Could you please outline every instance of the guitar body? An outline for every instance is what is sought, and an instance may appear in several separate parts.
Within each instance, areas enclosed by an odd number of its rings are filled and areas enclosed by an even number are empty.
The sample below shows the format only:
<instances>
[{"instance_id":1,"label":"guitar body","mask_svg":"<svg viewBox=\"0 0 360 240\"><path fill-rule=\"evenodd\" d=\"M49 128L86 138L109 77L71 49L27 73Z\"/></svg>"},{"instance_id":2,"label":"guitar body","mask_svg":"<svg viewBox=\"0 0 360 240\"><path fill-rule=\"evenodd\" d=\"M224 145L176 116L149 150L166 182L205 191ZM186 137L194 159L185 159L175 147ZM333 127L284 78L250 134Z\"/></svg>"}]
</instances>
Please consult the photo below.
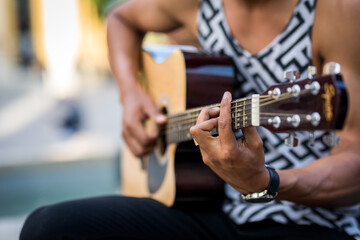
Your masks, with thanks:
<instances>
[{"instance_id":1,"label":"guitar body","mask_svg":"<svg viewBox=\"0 0 360 240\"><path fill-rule=\"evenodd\" d=\"M189 141L178 144L171 144L167 145L165 140L160 138L156 148L153 153L141 159L134 156L126 146L122 149L121 166L123 193L128 196L143 197L151 197L169 206L176 204L192 202L219 202L223 197L223 183L202 161L200 152L193 142ZM231 91L234 83L234 70L230 59L223 56L216 57L201 53L187 52L176 49L161 63L157 63L149 52L144 51L142 55L143 79L141 79L143 87L157 105L161 111L167 114L180 113L187 109L212 104L220 101L224 91Z\"/></svg>"}]
</instances>

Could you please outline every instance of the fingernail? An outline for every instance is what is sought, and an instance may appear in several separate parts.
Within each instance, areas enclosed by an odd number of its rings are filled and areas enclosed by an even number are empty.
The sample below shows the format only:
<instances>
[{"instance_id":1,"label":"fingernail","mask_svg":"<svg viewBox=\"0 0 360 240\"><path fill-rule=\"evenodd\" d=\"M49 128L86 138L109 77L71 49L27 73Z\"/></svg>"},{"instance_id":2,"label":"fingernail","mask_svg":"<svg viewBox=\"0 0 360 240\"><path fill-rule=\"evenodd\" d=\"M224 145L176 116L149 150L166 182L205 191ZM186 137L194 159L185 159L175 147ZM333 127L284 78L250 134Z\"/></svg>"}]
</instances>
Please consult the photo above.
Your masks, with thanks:
<instances>
[{"instance_id":1,"label":"fingernail","mask_svg":"<svg viewBox=\"0 0 360 240\"><path fill-rule=\"evenodd\" d=\"M195 146L199 146L198 142L194 139L196 138L193 138L193 139Z\"/></svg>"},{"instance_id":2,"label":"fingernail","mask_svg":"<svg viewBox=\"0 0 360 240\"><path fill-rule=\"evenodd\" d=\"M230 92L226 91L223 96L223 98L224 100L230 98Z\"/></svg>"},{"instance_id":3,"label":"fingernail","mask_svg":"<svg viewBox=\"0 0 360 240\"><path fill-rule=\"evenodd\" d=\"M162 115L158 115L157 117L156 115L156 121L158 122L162 122L166 120L166 117Z\"/></svg>"}]
</instances>

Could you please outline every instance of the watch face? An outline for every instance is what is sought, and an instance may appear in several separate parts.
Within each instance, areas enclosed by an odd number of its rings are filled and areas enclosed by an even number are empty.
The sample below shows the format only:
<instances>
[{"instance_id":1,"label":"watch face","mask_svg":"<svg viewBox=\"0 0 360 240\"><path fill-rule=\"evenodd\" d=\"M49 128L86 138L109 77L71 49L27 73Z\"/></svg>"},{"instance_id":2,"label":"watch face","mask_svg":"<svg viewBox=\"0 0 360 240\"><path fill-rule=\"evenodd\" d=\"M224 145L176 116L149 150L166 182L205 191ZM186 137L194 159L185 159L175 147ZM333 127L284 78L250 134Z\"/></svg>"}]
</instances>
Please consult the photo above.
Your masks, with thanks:
<instances>
[{"instance_id":1,"label":"watch face","mask_svg":"<svg viewBox=\"0 0 360 240\"><path fill-rule=\"evenodd\" d=\"M264 203L269 202L275 199L271 197L265 197L263 198L258 198L246 199L247 202L256 203Z\"/></svg>"},{"instance_id":2,"label":"watch face","mask_svg":"<svg viewBox=\"0 0 360 240\"><path fill-rule=\"evenodd\" d=\"M266 167L268 170L270 175L270 179L268 187L264 191L256 193L252 193L245 195L241 195L242 199L248 202L255 203L264 203L272 201L277 195L277 193L279 185L279 177L275 169L266 165Z\"/></svg>"}]
</instances>

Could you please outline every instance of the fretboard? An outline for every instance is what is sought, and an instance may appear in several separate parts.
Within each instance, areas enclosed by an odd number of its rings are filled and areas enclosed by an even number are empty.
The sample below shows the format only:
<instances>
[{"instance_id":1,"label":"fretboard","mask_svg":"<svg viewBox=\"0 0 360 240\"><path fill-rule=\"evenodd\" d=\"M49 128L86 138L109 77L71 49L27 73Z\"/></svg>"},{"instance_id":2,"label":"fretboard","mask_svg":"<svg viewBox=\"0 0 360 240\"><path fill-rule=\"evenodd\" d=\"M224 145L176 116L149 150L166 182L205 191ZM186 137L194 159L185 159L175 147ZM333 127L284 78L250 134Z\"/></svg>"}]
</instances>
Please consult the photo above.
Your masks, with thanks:
<instances>
[{"instance_id":1,"label":"fretboard","mask_svg":"<svg viewBox=\"0 0 360 240\"><path fill-rule=\"evenodd\" d=\"M198 117L202 109L209 108L220 107L220 104L216 104L198 108L190 109L181 113L173 114L168 116L168 121L164 127L163 132L164 133L167 144L184 142L192 139L192 135L190 133L190 128L195 125ZM246 127L253 126L259 126L259 95L255 94L250 97L238 99L231 102L231 109L232 127L233 131ZM218 132L217 129L213 129L212 134L216 136Z\"/></svg>"}]
</instances>

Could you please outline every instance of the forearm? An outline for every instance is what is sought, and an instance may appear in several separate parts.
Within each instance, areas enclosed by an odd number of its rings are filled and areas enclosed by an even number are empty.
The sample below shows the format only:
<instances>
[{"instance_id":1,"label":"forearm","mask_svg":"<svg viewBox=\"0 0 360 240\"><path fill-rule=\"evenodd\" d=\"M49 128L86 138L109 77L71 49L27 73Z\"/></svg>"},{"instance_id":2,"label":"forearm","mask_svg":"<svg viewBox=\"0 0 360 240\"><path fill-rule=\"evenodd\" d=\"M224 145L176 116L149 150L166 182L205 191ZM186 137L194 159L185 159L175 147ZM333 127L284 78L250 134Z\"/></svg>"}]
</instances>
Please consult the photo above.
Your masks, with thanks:
<instances>
[{"instance_id":1,"label":"forearm","mask_svg":"<svg viewBox=\"0 0 360 240\"><path fill-rule=\"evenodd\" d=\"M288 200L312 206L331 207L336 207L360 203L360 126L359 122L360 116L358 109L360 100L359 96L360 86L360 77L359 60L360 48L358 42L360 35L360 1L318 1L316 9L316 16L313 28L313 49L318 48L318 51L313 52L313 62L320 67L325 63L332 61L338 62L341 65L342 73L348 93L348 111L343 129L340 133L342 139L341 144L334 148L329 156L320 159L305 167L297 169L278 171L280 176L280 185L278 199ZM348 39L345 45L343 39Z\"/></svg>"},{"instance_id":2,"label":"forearm","mask_svg":"<svg viewBox=\"0 0 360 240\"><path fill-rule=\"evenodd\" d=\"M139 70L139 66L142 40L144 34L130 25L123 19L119 13L111 13L107 19L107 35L109 56L110 64L118 85L119 93L122 101L127 92L132 92L139 87L137 77Z\"/></svg>"},{"instance_id":3,"label":"forearm","mask_svg":"<svg viewBox=\"0 0 360 240\"><path fill-rule=\"evenodd\" d=\"M310 206L327 207L336 207L350 205L360 202L360 155L358 150L350 149L346 149L346 150L335 153L323 158L319 159L306 167L288 170L278 170L280 178L279 194L277 199L286 200Z\"/></svg>"}]
</instances>

